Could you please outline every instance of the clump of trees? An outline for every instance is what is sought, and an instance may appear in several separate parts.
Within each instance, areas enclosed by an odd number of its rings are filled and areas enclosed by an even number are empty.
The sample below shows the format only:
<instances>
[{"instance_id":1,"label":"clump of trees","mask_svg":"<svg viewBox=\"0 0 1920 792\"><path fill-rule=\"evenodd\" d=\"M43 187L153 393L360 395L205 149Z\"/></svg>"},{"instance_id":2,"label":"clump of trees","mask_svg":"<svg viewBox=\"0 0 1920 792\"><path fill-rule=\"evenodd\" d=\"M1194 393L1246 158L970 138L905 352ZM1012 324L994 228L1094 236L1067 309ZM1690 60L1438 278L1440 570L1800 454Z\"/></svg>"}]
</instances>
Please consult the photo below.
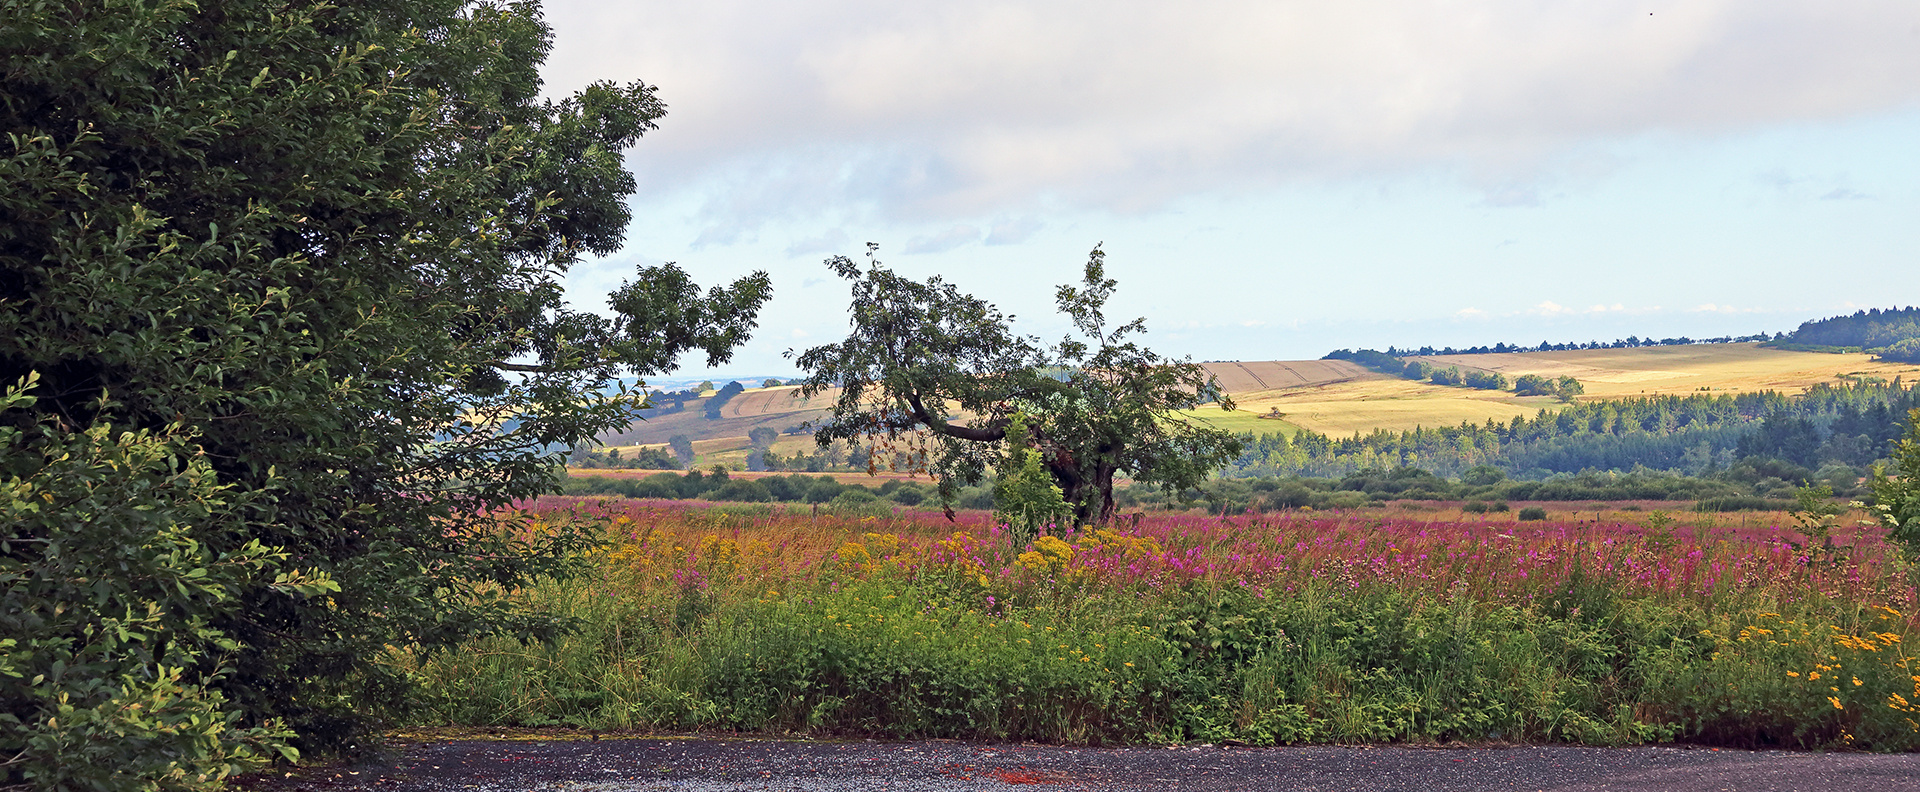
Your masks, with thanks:
<instances>
[{"instance_id":1,"label":"clump of trees","mask_svg":"<svg viewBox=\"0 0 1920 792\"><path fill-rule=\"evenodd\" d=\"M1105 522L1114 514L1113 481L1120 474L1175 490L1195 486L1241 452L1241 441L1231 434L1180 416L1177 411L1216 401L1231 406L1211 376L1191 360L1162 358L1133 339L1145 332L1144 319L1111 326L1102 312L1117 283L1104 275L1104 252L1097 246L1088 257L1081 283L1056 288L1056 305L1077 331L1051 347L1012 330L1011 317L938 277L920 283L883 268L871 243L866 268L843 256L827 260L828 268L852 284L851 333L843 342L812 347L798 357L805 396L839 388L833 412L815 434L821 444L843 440L878 446L883 453L901 449L910 462L935 474L949 500L956 485L977 483L1010 458L1009 430L1016 415L1025 415L1026 440L1080 523Z\"/></svg>"},{"instance_id":2,"label":"clump of trees","mask_svg":"<svg viewBox=\"0 0 1920 792\"><path fill-rule=\"evenodd\" d=\"M681 462L669 449L653 448L642 448L623 453L619 448L612 448L601 451L586 445L575 446L574 451L568 455L566 462L568 466L586 469L644 469L675 470L684 467L685 463Z\"/></svg>"},{"instance_id":3,"label":"clump of trees","mask_svg":"<svg viewBox=\"0 0 1920 792\"><path fill-rule=\"evenodd\" d=\"M618 375L667 372L688 351L719 364L746 338L771 287L763 273L704 291L676 265L645 266L608 298L608 316L579 312L561 300L563 273L582 256L619 249L635 184L621 157L666 112L652 85L595 83L566 98L543 101L538 68L552 40L536 4L417 0L305 5L236 0L211 9L184 3L9 4L0 49L0 172L0 390L0 638L0 788L216 788L229 773L294 746L351 748L379 714L404 706L410 678L378 660L394 646L439 651L478 634L549 635L564 622L520 607L506 595L537 577L565 574L593 537L588 528L533 532L506 505L557 488L566 451L628 420L643 398L614 384Z\"/></svg>"},{"instance_id":4,"label":"clump of trees","mask_svg":"<svg viewBox=\"0 0 1920 792\"><path fill-rule=\"evenodd\" d=\"M745 386L735 380L719 389L713 397L708 398L705 404L704 417L709 420L718 420L723 417L722 410L726 404L745 390Z\"/></svg>"},{"instance_id":5,"label":"clump of trees","mask_svg":"<svg viewBox=\"0 0 1920 792\"><path fill-rule=\"evenodd\" d=\"M1563 376L1556 379L1538 375L1529 375L1518 376L1514 382L1514 390L1517 395L1526 396L1551 396L1565 402L1572 402L1574 398L1584 393L1584 387L1575 377Z\"/></svg>"}]
</instances>

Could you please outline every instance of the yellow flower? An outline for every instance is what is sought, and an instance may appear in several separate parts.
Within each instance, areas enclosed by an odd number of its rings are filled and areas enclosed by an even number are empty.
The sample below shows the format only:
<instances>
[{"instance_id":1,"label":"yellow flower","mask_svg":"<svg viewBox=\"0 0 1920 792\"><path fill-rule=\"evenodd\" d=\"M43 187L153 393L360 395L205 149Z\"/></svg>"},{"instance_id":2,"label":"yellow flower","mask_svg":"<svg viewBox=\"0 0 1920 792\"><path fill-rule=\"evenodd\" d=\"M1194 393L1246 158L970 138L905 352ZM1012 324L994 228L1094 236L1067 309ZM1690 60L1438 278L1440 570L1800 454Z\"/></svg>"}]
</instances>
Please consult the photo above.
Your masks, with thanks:
<instances>
[{"instance_id":1,"label":"yellow flower","mask_svg":"<svg viewBox=\"0 0 1920 792\"><path fill-rule=\"evenodd\" d=\"M1853 677L1852 681L1855 686L1860 686L1864 683L1857 677Z\"/></svg>"},{"instance_id":2,"label":"yellow flower","mask_svg":"<svg viewBox=\"0 0 1920 792\"><path fill-rule=\"evenodd\" d=\"M1796 678L1800 677L1800 672L1790 671L1785 673L1790 677Z\"/></svg>"},{"instance_id":3,"label":"yellow flower","mask_svg":"<svg viewBox=\"0 0 1920 792\"><path fill-rule=\"evenodd\" d=\"M1828 699L1832 704L1835 709L1844 709L1840 701L1837 697L1828 697Z\"/></svg>"}]
</instances>

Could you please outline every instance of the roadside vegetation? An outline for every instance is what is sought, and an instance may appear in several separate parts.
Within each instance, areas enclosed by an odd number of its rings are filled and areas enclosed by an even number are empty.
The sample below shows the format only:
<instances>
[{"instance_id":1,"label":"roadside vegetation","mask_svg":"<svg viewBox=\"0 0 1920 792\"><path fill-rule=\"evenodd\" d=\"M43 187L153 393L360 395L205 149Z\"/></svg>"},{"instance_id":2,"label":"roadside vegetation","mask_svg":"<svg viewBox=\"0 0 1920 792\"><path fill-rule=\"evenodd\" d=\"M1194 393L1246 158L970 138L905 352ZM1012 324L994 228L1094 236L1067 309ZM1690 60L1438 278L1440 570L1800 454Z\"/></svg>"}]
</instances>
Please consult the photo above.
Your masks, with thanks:
<instances>
[{"instance_id":1,"label":"roadside vegetation","mask_svg":"<svg viewBox=\"0 0 1920 792\"><path fill-rule=\"evenodd\" d=\"M1674 740L1721 745L1909 750L1920 746L1913 642L1918 639L1913 567L1879 532L1839 531L1818 542L1797 522L1740 528L1717 518L1650 512L1631 522L1368 510L1217 517L1162 513L1096 530L1053 530L1017 545L982 512L865 514L766 505L706 507L664 501L548 498L530 506L540 531L587 521L608 531L591 576L530 588L529 600L580 620L581 629L548 645L494 637L436 654L396 653L390 658L424 683L413 725L567 726L590 729L718 729L762 733L1114 743L1238 740L1257 745L1314 742L1542 741L1609 745Z\"/></svg>"}]
</instances>

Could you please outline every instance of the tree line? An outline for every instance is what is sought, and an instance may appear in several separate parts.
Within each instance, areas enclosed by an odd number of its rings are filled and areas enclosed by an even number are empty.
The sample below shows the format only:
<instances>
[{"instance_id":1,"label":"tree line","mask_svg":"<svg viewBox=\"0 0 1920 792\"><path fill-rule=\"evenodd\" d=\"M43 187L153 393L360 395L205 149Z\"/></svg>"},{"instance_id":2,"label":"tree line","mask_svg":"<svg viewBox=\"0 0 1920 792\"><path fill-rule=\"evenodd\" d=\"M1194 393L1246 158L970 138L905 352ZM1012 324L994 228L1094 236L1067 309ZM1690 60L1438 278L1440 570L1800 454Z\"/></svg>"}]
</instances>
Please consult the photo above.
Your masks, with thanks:
<instances>
[{"instance_id":1,"label":"tree line","mask_svg":"<svg viewBox=\"0 0 1920 792\"><path fill-rule=\"evenodd\" d=\"M1766 342L1784 338L1786 333L1763 333L1739 336L1725 336L1697 339L1683 336L1657 339L1632 336L1610 342L1567 342L1557 343L1546 341L1533 345L1499 343L1491 346L1483 345L1457 349L1450 346L1437 348L1430 346L1402 349L1390 346L1384 354L1396 357L1425 357L1470 354L1596 350L1701 344L1756 342ZM1330 354L1326 359L1339 359Z\"/></svg>"},{"instance_id":2,"label":"tree line","mask_svg":"<svg viewBox=\"0 0 1920 792\"><path fill-rule=\"evenodd\" d=\"M1897 379L1891 382L1869 380L1815 385L1806 394L1791 396L1775 393L1663 395L1574 404L1510 420L1396 431L1381 430L1340 439L1309 431L1243 435L1246 452L1227 467L1228 476L1343 476L1357 470L1417 467L1448 475L1487 465L1527 479L1586 470L1631 470L1637 468L1706 473L1749 457L1770 457L1810 470L1834 463L1860 471L1886 454L1908 411L1920 405L1915 389Z\"/></svg>"},{"instance_id":3,"label":"tree line","mask_svg":"<svg viewBox=\"0 0 1920 792\"><path fill-rule=\"evenodd\" d=\"M1834 317L1806 322L1792 333L1768 345L1776 348L1812 351L1835 351L1868 352L1886 360L1902 362L1920 362L1920 308L1910 306L1905 308L1863 310L1851 315Z\"/></svg>"}]
</instances>

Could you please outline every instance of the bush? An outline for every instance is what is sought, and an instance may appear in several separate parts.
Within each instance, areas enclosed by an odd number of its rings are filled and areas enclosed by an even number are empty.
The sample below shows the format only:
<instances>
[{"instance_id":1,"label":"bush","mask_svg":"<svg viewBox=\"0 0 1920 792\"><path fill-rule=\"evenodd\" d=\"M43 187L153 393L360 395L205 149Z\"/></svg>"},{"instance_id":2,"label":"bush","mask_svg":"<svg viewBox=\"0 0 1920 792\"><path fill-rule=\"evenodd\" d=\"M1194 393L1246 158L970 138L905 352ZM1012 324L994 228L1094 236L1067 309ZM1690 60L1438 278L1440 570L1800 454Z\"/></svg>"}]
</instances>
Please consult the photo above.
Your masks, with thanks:
<instances>
[{"instance_id":1,"label":"bush","mask_svg":"<svg viewBox=\"0 0 1920 792\"><path fill-rule=\"evenodd\" d=\"M1518 514L1519 521L1542 521L1546 520L1548 516L1546 511L1543 507L1535 506L1528 506L1521 509Z\"/></svg>"},{"instance_id":2,"label":"bush","mask_svg":"<svg viewBox=\"0 0 1920 792\"><path fill-rule=\"evenodd\" d=\"M831 513L846 516L891 516L893 512L889 504L873 492L863 487L854 486L846 488L836 495L826 506Z\"/></svg>"},{"instance_id":3,"label":"bush","mask_svg":"<svg viewBox=\"0 0 1920 792\"><path fill-rule=\"evenodd\" d=\"M810 484L805 493L804 500L809 503L817 504L828 503L834 500L845 488L832 478L822 478Z\"/></svg>"},{"instance_id":4,"label":"bush","mask_svg":"<svg viewBox=\"0 0 1920 792\"><path fill-rule=\"evenodd\" d=\"M266 572L288 560L253 541L223 554L193 539L187 526L221 524L262 501L217 485L209 463L177 425L164 432L126 432L101 423L77 433L50 419L24 429L0 423L0 447L10 448L0 474L11 479L0 499L0 578L0 727L0 788L68 789L215 790L229 773L257 766L275 755L296 756L280 721L243 725L216 685L228 672L221 660L235 645L209 623L238 609L233 589L267 584L291 594L339 590L324 576ZM0 396L0 414L32 407L29 378Z\"/></svg>"},{"instance_id":5,"label":"bush","mask_svg":"<svg viewBox=\"0 0 1920 792\"><path fill-rule=\"evenodd\" d=\"M743 479L730 479L720 486L706 493L706 499L716 501L759 502L766 502L774 500L773 496L768 487L758 481Z\"/></svg>"}]
</instances>

